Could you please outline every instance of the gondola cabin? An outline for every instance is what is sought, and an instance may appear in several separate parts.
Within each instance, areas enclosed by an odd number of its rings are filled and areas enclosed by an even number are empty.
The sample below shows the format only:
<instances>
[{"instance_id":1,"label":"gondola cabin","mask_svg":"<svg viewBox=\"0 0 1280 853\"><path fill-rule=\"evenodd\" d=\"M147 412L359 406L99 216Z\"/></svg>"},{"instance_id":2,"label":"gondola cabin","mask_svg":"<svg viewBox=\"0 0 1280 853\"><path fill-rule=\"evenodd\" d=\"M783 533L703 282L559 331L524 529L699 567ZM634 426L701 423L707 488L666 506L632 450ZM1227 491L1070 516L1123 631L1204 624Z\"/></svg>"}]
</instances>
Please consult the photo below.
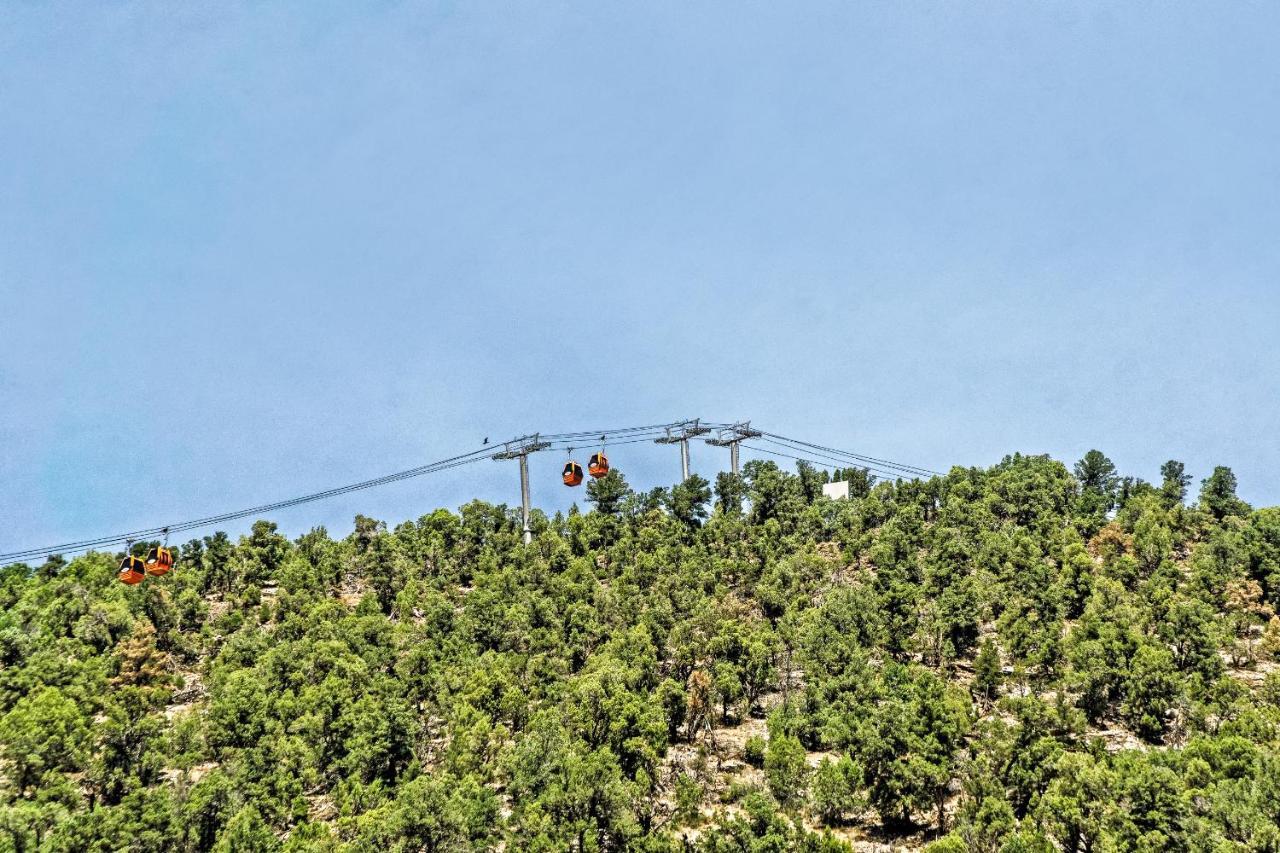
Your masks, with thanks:
<instances>
[{"instance_id":1,"label":"gondola cabin","mask_svg":"<svg viewBox=\"0 0 1280 853\"><path fill-rule=\"evenodd\" d=\"M608 460L604 452L594 454L590 457L587 470L591 477L598 479L607 475L610 469Z\"/></svg>"},{"instance_id":2,"label":"gondola cabin","mask_svg":"<svg viewBox=\"0 0 1280 853\"><path fill-rule=\"evenodd\" d=\"M571 461L567 462L563 470L562 479L565 486L572 487L578 486L583 482L584 476L582 467L575 461Z\"/></svg>"},{"instance_id":3,"label":"gondola cabin","mask_svg":"<svg viewBox=\"0 0 1280 853\"><path fill-rule=\"evenodd\" d=\"M130 585L136 585L144 579L146 572L143 560L127 553L120 563L118 577L121 582Z\"/></svg>"},{"instance_id":4,"label":"gondola cabin","mask_svg":"<svg viewBox=\"0 0 1280 853\"><path fill-rule=\"evenodd\" d=\"M168 573L172 569L174 561L171 548L161 546L150 549L145 564L146 573L153 576L161 576Z\"/></svg>"}]
</instances>

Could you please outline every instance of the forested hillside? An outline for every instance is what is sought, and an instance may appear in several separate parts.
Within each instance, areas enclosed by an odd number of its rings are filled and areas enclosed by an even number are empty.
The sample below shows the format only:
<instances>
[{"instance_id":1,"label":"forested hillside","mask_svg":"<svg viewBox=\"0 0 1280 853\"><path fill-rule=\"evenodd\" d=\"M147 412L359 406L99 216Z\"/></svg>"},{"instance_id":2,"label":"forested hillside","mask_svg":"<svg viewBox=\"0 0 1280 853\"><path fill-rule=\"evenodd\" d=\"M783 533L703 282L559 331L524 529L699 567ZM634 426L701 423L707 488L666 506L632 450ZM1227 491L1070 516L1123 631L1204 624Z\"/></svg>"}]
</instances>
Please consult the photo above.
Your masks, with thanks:
<instances>
[{"instance_id":1,"label":"forested hillside","mask_svg":"<svg viewBox=\"0 0 1280 853\"><path fill-rule=\"evenodd\" d=\"M960 469L928 481L874 483L863 471L834 472L853 483L850 501L821 498L826 472L750 461L742 474L637 494L617 471L588 485L589 511L536 519L533 545L522 546L518 512L478 502L393 526L361 516L344 539L318 528L292 542L264 520L236 542L221 532L181 546L174 572L130 588L116 581L117 554L5 568L0 591L0 849L23 851L460 851L464 850L827 851L905 846L941 851L1280 850L1280 516L1280 509L1254 510L1237 498L1233 473L1219 467L1194 490L1180 463L1167 463L1156 483L1120 477L1103 454L1092 452L1072 468L1046 457L1011 456L990 469Z\"/></svg>"}]
</instances>

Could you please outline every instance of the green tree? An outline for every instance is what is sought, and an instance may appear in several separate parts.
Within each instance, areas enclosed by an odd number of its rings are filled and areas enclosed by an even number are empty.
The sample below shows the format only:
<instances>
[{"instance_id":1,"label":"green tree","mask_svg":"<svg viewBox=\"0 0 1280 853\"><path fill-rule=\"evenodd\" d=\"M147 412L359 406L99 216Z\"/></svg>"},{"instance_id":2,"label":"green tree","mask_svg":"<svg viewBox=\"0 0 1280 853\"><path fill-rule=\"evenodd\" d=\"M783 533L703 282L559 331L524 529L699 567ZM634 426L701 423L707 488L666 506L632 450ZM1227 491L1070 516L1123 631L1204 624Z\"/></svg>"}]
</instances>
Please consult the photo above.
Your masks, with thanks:
<instances>
[{"instance_id":1,"label":"green tree","mask_svg":"<svg viewBox=\"0 0 1280 853\"><path fill-rule=\"evenodd\" d=\"M257 809L251 804L243 807L234 815L220 836L214 849L215 853L267 853L280 849L281 844L263 820Z\"/></svg>"},{"instance_id":2,"label":"green tree","mask_svg":"<svg viewBox=\"0 0 1280 853\"><path fill-rule=\"evenodd\" d=\"M668 509L675 518L688 528L697 528L708 518L708 504L711 499L711 491L708 481L694 473L688 479L674 487L669 494Z\"/></svg>"},{"instance_id":3,"label":"green tree","mask_svg":"<svg viewBox=\"0 0 1280 853\"><path fill-rule=\"evenodd\" d=\"M1165 618L1156 623L1157 636L1168 645L1172 652L1174 665L1178 671L1188 674L1198 674L1205 683L1210 683L1220 675L1223 665L1219 652L1220 643L1219 631L1215 623L1217 614L1212 606L1203 600L1179 594L1172 599L1165 612Z\"/></svg>"},{"instance_id":4,"label":"green tree","mask_svg":"<svg viewBox=\"0 0 1280 853\"><path fill-rule=\"evenodd\" d=\"M1202 507L1218 520L1234 516L1246 516L1250 511L1250 507L1236 496L1237 478L1229 467L1217 466L1209 477L1202 481L1200 501Z\"/></svg>"},{"instance_id":5,"label":"green tree","mask_svg":"<svg viewBox=\"0 0 1280 853\"><path fill-rule=\"evenodd\" d=\"M211 536L205 538L204 561L205 569L206 589L217 589L222 597L234 590L236 574L232 561L233 545L225 532L217 531Z\"/></svg>"},{"instance_id":6,"label":"green tree","mask_svg":"<svg viewBox=\"0 0 1280 853\"><path fill-rule=\"evenodd\" d=\"M632 492L621 472L616 469L612 469L604 477L590 480L586 487L586 500L593 505L598 513L606 516L615 517L620 514L623 502Z\"/></svg>"},{"instance_id":7,"label":"green tree","mask_svg":"<svg viewBox=\"0 0 1280 853\"><path fill-rule=\"evenodd\" d=\"M1186 497L1188 489L1192 481L1192 477L1186 474L1184 464L1176 460L1169 460L1162 465L1160 471L1162 477L1161 496L1165 506L1171 508L1182 504Z\"/></svg>"},{"instance_id":8,"label":"green tree","mask_svg":"<svg viewBox=\"0 0 1280 853\"><path fill-rule=\"evenodd\" d=\"M186 843L201 851L212 850L221 828L229 822L234 794L234 785L221 769L214 769L192 787L183 808L183 824Z\"/></svg>"},{"instance_id":9,"label":"green tree","mask_svg":"<svg viewBox=\"0 0 1280 853\"><path fill-rule=\"evenodd\" d=\"M805 797L808 774L804 747L796 737L778 731L770 734L764 760L764 770L770 791L778 802L785 807L792 807L803 801Z\"/></svg>"},{"instance_id":10,"label":"green tree","mask_svg":"<svg viewBox=\"0 0 1280 853\"><path fill-rule=\"evenodd\" d=\"M997 694L1002 674L1002 666L998 650L992 639L988 637L983 642L974 663L974 674L973 689L976 695L980 696L987 700L991 700Z\"/></svg>"},{"instance_id":11,"label":"green tree","mask_svg":"<svg viewBox=\"0 0 1280 853\"><path fill-rule=\"evenodd\" d=\"M1066 753L1059 759L1056 776L1040 802L1039 816L1049 835L1062 850L1081 850L1102 849L1110 812L1116 799L1113 780L1105 765L1101 765L1086 753Z\"/></svg>"},{"instance_id":12,"label":"green tree","mask_svg":"<svg viewBox=\"0 0 1280 853\"><path fill-rule=\"evenodd\" d=\"M732 473L722 472L717 475L715 486L715 509L723 514L732 515L739 515L742 511L742 505L747 493L747 486L741 476Z\"/></svg>"},{"instance_id":13,"label":"green tree","mask_svg":"<svg viewBox=\"0 0 1280 853\"><path fill-rule=\"evenodd\" d=\"M83 715L73 700L57 687L42 687L20 699L0 720L0 752L10 764L12 777L20 797L48 771L70 771L79 768L88 738L88 730Z\"/></svg>"},{"instance_id":14,"label":"green tree","mask_svg":"<svg viewBox=\"0 0 1280 853\"><path fill-rule=\"evenodd\" d=\"M812 503L822 496L822 486L826 481L825 474L817 469L809 462L802 460L797 463L797 474L801 493L806 503Z\"/></svg>"},{"instance_id":15,"label":"green tree","mask_svg":"<svg viewBox=\"0 0 1280 853\"><path fill-rule=\"evenodd\" d=\"M1124 699L1120 711L1138 735L1149 740L1157 740L1162 736L1167 726L1167 718L1180 689L1172 656L1164 647L1145 642L1137 648L1130 664L1130 670L1124 684Z\"/></svg>"},{"instance_id":16,"label":"green tree","mask_svg":"<svg viewBox=\"0 0 1280 853\"><path fill-rule=\"evenodd\" d=\"M862 772L846 755L834 761L824 758L813 772L811 787L814 813L825 826L842 825L849 815L856 815L866 807L866 799L860 795L859 786Z\"/></svg>"},{"instance_id":17,"label":"green tree","mask_svg":"<svg viewBox=\"0 0 1280 853\"><path fill-rule=\"evenodd\" d=\"M1081 529L1089 536L1104 524L1107 515L1116 505L1119 480L1114 464L1102 453L1095 449L1087 452L1074 468L1074 474L1080 485L1080 496L1076 512Z\"/></svg>"},{"instance_id":18,"label":"green tree","mask_svg":"<svg viewBox=\"0 0 1280 853\"><path fill-rule=\"evenodd\" d=\"M912 813L934 808L940 828L945 822L943 807L946 790L954 774L956 760L970 725L968 701L931 672L911 666L889 664L884 668L874 703L856 729L852 758L862 766L871 803L886 822L909 823Z\"/></svg>"},{"instance_id":19,"label":"green tree","mask_svg":"<svg viewBox=\"0 0 1280 853\"><path fill-rule=\"evenodd\" d=\"M393 803L369 813L361 820L361 838L373 849L397 851L435 851L488 849L493 839L493 829L498 817L498 803L495 794L469 777L461 780L432 775L419 777L402 786Z\"/></svg>"},{"instance_id":20,"label":"green tree","mask_svg":"<svg viewBox=\"0 0 1280 853\"><path fill-rule=\"evenodd\" d=\"M1082 490L1094 492L1101 494L1111 494L1118 480L1116 469L1114 465L1106 455L1096 449L1092 449L1086 453L1074 468L1074 473L1081 486Z\"/></svg>"}]
</instances>

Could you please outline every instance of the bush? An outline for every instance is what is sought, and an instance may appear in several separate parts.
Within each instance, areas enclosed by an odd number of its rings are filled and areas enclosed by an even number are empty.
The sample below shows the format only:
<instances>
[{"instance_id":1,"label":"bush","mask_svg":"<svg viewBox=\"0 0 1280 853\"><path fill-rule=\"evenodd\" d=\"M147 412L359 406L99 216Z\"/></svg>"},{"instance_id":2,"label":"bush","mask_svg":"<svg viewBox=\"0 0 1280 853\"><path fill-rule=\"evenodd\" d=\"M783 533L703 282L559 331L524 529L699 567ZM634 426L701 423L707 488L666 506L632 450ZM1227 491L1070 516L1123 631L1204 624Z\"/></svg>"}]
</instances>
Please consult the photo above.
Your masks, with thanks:
<instances>
[{"instance_id":1,"label":"bush","mask_svg":"<svg viewBox=\"0 0 1280 853\"><path fill-rule=\"evenodd\" d=\"M699 810L703 795L703 788L691 774L681 773L675 777L675 796L676 802L675 817L683 825L695 825L700 822L701 816Z\"/></svg>"},{"instance_id":2,"label":"bush","mask_svg":"<svg viewBox=\"0 0 1280 853\"><path fill-rule=\"evenodd\" d=\"M806 785L809 769L805 760L806 754L803 746L798 739L789 734L770 738L765 757L765 771L770 791L780 805L787 806L793 805L804 799Z\"/></svg>"},{"instance_id":3,"label":"bush","mask_svg":"<svg viewBox=\"0 0 1280 853\"><path fill-rule=\"evenodd\" d=\"M925 847L925 853L967 853L968 849L965 843L958 834L954 832L930 844Z\"/></svg>"},{"instance_id":4,"label":"bush","mask_svg":"<svg viewBox=\"0 0 1280 853\"><path fill-rule=\"evenodd\" d=\"M752 793L758 793L760 789L756 786L747 782L737 780L730 783L728 787L723 790L720 796L720 801L725 804L735 803L739 802Z\"/></svg>"}]
</instances>

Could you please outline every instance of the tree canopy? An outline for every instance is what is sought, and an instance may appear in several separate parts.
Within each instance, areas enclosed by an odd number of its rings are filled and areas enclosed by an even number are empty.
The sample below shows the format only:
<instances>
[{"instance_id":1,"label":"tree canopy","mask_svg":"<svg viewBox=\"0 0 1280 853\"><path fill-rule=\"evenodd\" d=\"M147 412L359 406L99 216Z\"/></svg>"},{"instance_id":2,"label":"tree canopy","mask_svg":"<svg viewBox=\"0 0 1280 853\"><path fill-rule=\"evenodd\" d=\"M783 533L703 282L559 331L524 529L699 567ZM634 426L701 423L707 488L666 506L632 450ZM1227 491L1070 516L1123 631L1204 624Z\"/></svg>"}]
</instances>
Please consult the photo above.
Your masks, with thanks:
<instances>
[{"instance_id":1,"label":"tree canopy","mask_svg":"<svg viewBox=\"0 0 1280 853\"><path fill-rule=\"evenodd\" d=\"M543 851L838 851L869 839L944 850L1280 850L1280 509L1253 509L1240 499L1231 469L1215 468L1189 506L1190 474L1175 460L1162 465L1158 486L1127 476L1096 449L1071 468L1044 456L1011 455L990 468L959 468L929 480L878 482L866 471L788 470L754 459L741 472L636 493L617 469L586 488L590 511L534 517L532 545L523 546L518 511L477 501L394 525L360 515L342 539L319 527L293 540L264 520L236 540L221 531L183 545L170 575L128 588L114 580L118 555L99 553L0 570L0 850ZM823 498L821 484L835 476L852 481L849 500Z\"/></svg>"}]
</instances>

